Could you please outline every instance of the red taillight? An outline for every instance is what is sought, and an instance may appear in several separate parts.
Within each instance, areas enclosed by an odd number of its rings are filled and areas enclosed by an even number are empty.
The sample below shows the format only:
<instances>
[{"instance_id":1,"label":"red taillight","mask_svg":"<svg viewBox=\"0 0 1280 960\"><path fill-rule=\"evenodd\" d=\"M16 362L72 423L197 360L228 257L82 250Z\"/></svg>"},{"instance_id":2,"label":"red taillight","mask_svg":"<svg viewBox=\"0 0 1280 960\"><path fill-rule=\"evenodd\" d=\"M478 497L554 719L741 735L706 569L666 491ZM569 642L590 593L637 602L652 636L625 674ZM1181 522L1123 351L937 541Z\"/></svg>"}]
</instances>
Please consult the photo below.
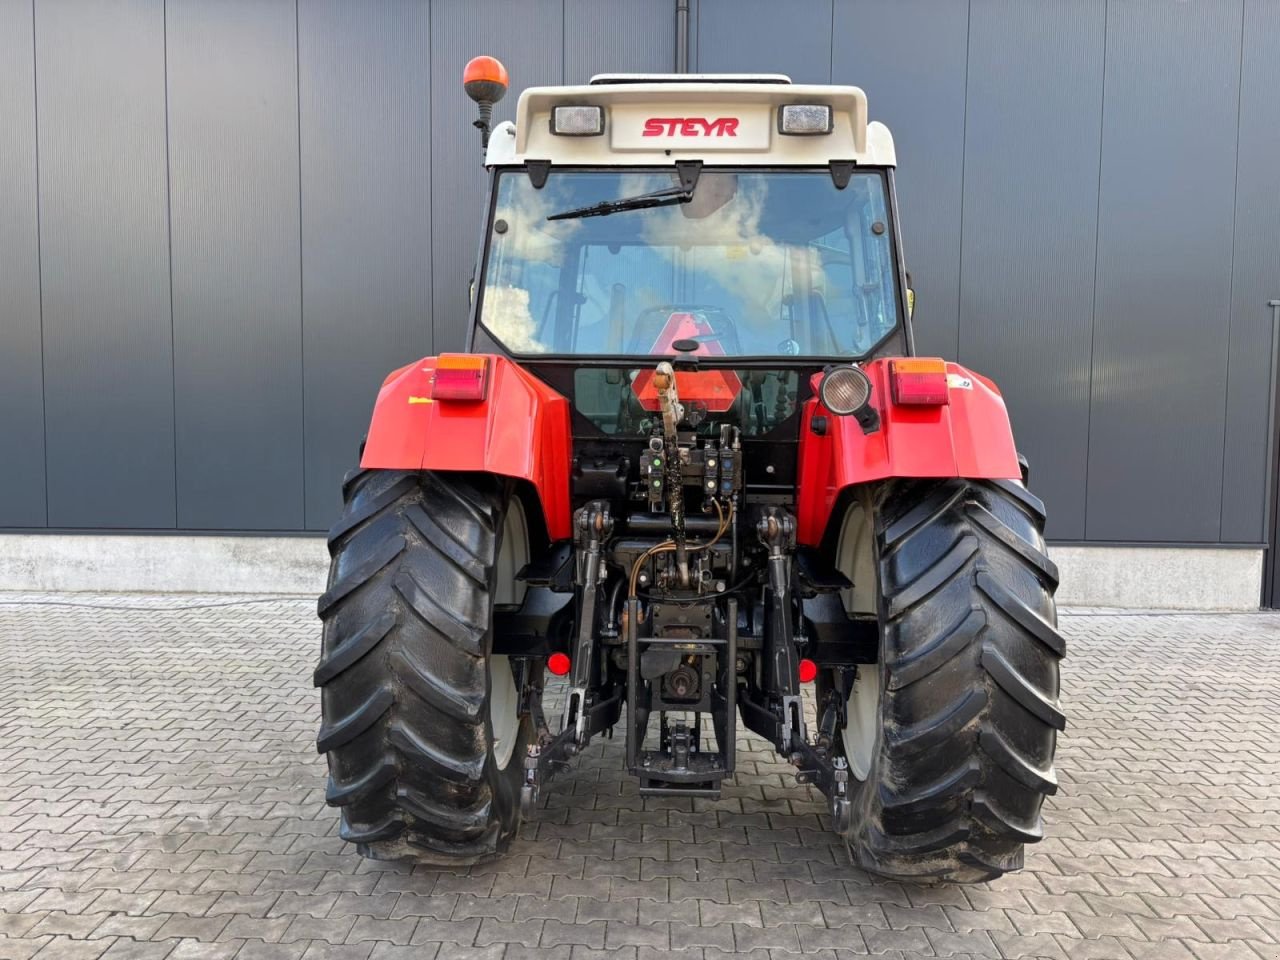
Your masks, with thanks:
<instances>
[{"instance_id":1,"label":"red taillight","mask_svg":"<svg viewBox=\"0 0 1280 960\"><path fill-rule=\"evenodd\" d=\"M892 399L898 405L939 406L949 404L946 364L942 359L922 358L892 359L889 364Z\"/></svg>"},{"instance_id":2,"label":"red taillight","mask_svg":"<svg viewBox=\"0 0 1280 960\"><path fill-rule=\"evenodd\" d=\"M488 357L459 354L442 354L437 360L432 387L432 398L437 401L479 401L485 399L487 383Z\"/></svg>"},{"instance_id":3,"label":"red taillight","mask_svg":"<svg viewBox=\"0 0 1280 960\"><path fill-rule=\"evenodd\" d=\"M561 652L555 652L548 657L546 666L548 671L556 676L564 676L569 673L571 666L571 660L567 655Z\"/></svg>"},{"instance_id":4,"label":"red taillight","mask_svg":"<svg viewBox=\"0 0 1280 960\"><path fill-rule=\"evenodd\" d=\"M818 674L818 667L816 663L809 659L801 659L798 668L798 677L801 683L812 683Z\"/></svg>"}]
</instances>

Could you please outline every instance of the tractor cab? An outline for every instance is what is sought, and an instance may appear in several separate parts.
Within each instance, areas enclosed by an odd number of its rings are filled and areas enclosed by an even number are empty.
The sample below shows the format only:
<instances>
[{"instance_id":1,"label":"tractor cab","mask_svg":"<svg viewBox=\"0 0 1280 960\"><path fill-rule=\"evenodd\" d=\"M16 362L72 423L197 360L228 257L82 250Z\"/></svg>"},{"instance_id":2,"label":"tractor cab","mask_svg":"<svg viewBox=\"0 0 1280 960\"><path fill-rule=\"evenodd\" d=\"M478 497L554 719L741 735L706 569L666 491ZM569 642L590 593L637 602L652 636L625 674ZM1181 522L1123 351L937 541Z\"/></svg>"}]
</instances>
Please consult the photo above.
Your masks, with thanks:
<instances>
[{"instance_id":1,"label":"tractor cab","mask_svg":"<svg viewBox=\"0 0 1280 960\"><path fill-rule=\"evenodd\" d=\"M574 370L571 395L583 425L610 436L644 436L657 404L648 386L656 362L675 362L681 398L706 431L728 421L748 435L768 434L796 414L811 375L826 365L909 351L904 280L893 212L893 145L887 128L866 120L866 98L858 88L798 86L777 75L714 77L605 75L582 87L530 88L520 98L516 123L502 123L491 133L486 154L492 185L471 325L471 351L503 354L565 386L564 367Z\"/></svg>"}]
</instances>

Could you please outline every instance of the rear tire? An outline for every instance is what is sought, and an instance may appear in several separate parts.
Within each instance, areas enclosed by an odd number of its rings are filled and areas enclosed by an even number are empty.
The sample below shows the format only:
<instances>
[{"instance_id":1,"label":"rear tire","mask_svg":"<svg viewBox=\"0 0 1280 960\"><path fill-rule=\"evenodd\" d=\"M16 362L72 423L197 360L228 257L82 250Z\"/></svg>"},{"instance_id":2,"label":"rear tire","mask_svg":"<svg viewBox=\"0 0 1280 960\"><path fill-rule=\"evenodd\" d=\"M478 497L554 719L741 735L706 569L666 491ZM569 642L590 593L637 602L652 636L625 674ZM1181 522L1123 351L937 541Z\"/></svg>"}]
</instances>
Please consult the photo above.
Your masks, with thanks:
<instances>
[{"instance_id":1,"label":"rear tire","mask_svg":"<svg viewBox=\"0 0 1280 960\"><path fill-rule=\"evenodd\" d=\"M489 475L368 470L355 472L344 485L345 510L328 537L332 561L328 588L317 605L324 624L321 659L314 678L322 693L322 725L316 746L329 757L328 803L341 809L340 835L372 859L413 858L437 863L469 864L501 856L518 830L522 759L532 735L531 720L519 710L518 674L506 657L492 657L493 606L512 587L514 572L527 558L529 547L524 515L507 482Z\"/></svg>"},{"instance_id":2,"label":"rear tire","mask_svg":"<svg viewBox=\"0 0 1280 960\"><path fill-rule=\"evenodd\" d=\"M1066 725L1058 705L1059 665L1066 644L1056 629L1056 568L1044 553L1042 504L1018 482L945 479L886 484L864 506L874 518L874 554L858 564L878 580L881 662L861 668L847 706L848 722L836 744L850 762L852 820L849 841L855 861L870 872L917 881L980 882L1023 867L1023 845L1042 838L1041 805L1058 788L1053 766L1057 732ZM819 695L833 688L830 674Z\"/></svg>"}]
</instances>

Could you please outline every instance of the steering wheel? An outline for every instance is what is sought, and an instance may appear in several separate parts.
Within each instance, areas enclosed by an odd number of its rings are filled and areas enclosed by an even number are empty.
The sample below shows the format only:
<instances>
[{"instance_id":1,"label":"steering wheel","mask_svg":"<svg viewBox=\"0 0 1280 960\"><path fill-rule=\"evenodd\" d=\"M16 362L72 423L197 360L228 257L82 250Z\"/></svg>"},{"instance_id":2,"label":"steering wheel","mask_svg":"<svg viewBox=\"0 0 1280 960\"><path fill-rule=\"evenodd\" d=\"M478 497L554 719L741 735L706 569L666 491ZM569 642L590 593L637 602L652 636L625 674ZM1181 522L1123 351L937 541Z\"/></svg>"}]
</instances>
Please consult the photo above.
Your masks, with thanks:
<instances>
[{"instance_id":1,"label":"steering wheel","mask_svg":"<svg viewBox=\"0 0 1280 960\"><path fill-rule=\"evenodd\" d=\"M669 303L646 308L637 317L635 330L630 343L629 352L635 354L647 354L652 352L656 338L671 315L681 313L700 314L707 324L712 327L713 332L694 338L702 343L722 342L728 355L741 355L741 347L736 326L725 311L718 306L686 303Z\"/></svg>"}]
</instances>

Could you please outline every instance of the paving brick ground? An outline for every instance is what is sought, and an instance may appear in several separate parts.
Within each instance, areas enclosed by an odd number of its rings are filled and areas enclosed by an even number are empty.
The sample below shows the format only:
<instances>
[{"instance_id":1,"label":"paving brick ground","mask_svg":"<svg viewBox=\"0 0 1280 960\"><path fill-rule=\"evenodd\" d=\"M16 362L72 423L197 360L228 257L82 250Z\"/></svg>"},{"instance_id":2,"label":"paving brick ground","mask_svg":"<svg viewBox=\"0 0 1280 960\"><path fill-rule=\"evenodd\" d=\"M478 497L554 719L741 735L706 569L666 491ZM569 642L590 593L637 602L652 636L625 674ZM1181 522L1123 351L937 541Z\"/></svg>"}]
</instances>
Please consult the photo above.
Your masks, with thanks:
<instances>
[{"instance_id":1,"label":"paving brick ground","mask_svg":"<svg viewBox=\"0 0 1280 960\"><path fill-rule=\"evenodd\" d=\"M223 958L282 960L655 959L715 960L730 952L761 960L803 954L830 960L851 956L1280 958L1280 752L1274 730L1280 710L1280 616L1066 616L1065 697L1071 723L1058 754L1062 791L1047 808L1049 839L1029 851L1026 871L982 886L927 888L878 880L852 868L821 824L822 804L755 738L742 741L739 777L719 802L641 801L621 768L621 741L603 742L555 788L508 860L459 872L362 861L336 837L336 815L322 804L323 762L313 751L319 701L308 680L319 645L312 601L0 595L0 960Z\"/></svg>"}]
</instances>

